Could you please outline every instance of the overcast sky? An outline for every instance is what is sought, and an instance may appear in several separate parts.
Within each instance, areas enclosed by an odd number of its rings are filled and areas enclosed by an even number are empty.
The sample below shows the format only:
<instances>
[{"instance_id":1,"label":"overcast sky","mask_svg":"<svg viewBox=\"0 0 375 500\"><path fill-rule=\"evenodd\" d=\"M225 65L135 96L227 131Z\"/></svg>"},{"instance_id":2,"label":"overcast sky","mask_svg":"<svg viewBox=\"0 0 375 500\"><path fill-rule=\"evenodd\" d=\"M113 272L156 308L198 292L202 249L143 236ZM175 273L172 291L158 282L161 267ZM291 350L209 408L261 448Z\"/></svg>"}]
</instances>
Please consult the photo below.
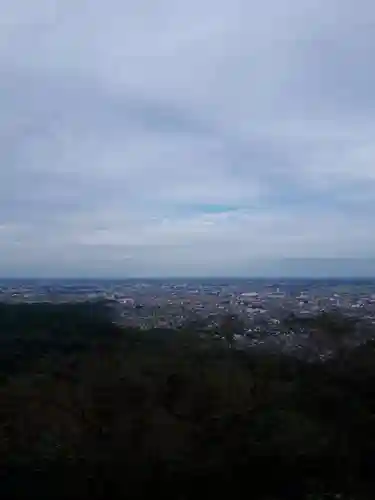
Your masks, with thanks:
<instances>
[{"instance_id":1,"label":"overcast sky","mask_svg":"<svg viewBox=\"0 0 375 500\"><path fill-rule=\"evenodd\" d=\"M375 274L375 172L375 3L371 0L182 0L1 0L0 13L0 276L108 276L300 274Z\"/></svg>"}]
</instances>

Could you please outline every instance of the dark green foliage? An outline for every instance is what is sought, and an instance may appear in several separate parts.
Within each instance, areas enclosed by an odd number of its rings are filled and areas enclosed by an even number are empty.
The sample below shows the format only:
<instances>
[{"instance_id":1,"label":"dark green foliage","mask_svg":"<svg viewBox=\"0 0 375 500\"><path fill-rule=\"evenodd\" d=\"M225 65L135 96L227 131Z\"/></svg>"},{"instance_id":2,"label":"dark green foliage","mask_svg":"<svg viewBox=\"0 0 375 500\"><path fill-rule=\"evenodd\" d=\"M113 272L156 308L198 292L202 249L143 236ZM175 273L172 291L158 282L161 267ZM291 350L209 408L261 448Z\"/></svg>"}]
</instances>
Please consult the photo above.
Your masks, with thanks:
<instances>
[{"instance_id":1,"label":"dark green foliage","mask_svg":"<svg viewBox=\"0 0 375 500\"><path fill-rule=\"evenodd\" d=\"M334 498L337 493L343 498L374 499L375 489L372 478L375 456L375 348L372 342L355 349L341 351L340 356L324 363L308 363L283 355L257 355L232 349L224 342L186 330L153 330L146 332L119 329L108 321L106 309L90 306L0 306L1 345L9 366L2 362L3 382L0 388L0 492L4 498L17 493L29 498L113 498L115 487L121 498L147 497L156 495L176 499L223 496L274 499ZM21 354L22 360L9 363Z\"/></svg>"},{"instance_id":2,"label":"dark green foliage","mask_svg":"<svg viewBox=\"0 0 375 500\"><path fill-rule=\"evenodd\" d=\"M0 303L0 373L3 377L26 366L35 359L45 356L67 354L81 350L85 350L94 344L101 343L107 343L117 337L120 331L109 322L109 312L104 303L90 303L57 305L48 303L28 304L8 304Z\"/></svg>"}]
</instances>

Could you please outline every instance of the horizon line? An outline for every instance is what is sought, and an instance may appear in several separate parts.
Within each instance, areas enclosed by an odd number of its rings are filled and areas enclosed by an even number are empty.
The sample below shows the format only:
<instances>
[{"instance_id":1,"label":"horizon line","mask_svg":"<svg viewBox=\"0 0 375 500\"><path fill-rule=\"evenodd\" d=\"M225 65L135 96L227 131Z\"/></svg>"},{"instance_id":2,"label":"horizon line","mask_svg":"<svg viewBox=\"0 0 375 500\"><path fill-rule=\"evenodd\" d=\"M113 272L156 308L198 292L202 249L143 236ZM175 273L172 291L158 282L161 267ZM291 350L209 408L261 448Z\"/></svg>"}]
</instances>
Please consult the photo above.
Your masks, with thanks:
<instances>
[{"instance_id":1,"label":"horizon line","mask_svg":"<svg viewBox=\"0 0 375 500\"><path fill-rule=\"evenodd\" d=\"M98 280L112 280L116 281L123 280L194 280L198 279L205 280L211 279L218 280L224 279L249 280L319 280L329 279L346 280L375 280L375 275L363 276L326 274L328 275L316 276L307 275L305 276L281 275L268 276L262 275L243 275L239 276L233 275L217 275L211 276L199 275L185 276L181 275L171 276L103 276L93 276L89 277L79 276L40 276L0 276L0 280L74 280L83 280L87 281Z\"/></svg>"}]
</instances>

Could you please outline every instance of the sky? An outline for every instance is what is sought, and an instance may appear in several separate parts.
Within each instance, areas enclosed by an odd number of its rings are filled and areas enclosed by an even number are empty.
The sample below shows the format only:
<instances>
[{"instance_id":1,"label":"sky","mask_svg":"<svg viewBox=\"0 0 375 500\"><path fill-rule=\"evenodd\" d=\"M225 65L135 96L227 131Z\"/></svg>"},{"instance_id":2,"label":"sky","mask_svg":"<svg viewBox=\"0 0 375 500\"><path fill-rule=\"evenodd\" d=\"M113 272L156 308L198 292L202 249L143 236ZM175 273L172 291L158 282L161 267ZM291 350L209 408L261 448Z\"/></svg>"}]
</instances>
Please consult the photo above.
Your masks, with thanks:
<instances>
[{"instance_id":1,"label":"sky","mask_svg":"<svg viewBox=\"0 0 375 500\"><path fill-rule=\"evenodd\" d=\"M122 277L133 276L266 276L375 275L375 5L373 0L264 0L260 2L249 0L47 0L1 0L0 13L0 276Z\"/></svg>"}]
</instances>

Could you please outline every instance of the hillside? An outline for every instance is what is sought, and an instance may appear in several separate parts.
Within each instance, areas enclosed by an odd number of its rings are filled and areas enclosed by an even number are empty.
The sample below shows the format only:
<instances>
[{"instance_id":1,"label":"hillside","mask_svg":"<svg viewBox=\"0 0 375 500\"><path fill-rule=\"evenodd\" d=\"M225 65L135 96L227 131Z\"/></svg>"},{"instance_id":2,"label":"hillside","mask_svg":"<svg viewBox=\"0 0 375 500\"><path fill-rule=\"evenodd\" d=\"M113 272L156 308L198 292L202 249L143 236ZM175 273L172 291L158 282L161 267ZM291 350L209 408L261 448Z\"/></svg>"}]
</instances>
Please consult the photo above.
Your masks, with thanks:
<instances>
[{"instance_id":1,"label":"hillside","mask_svg":"<svg viewBox=\"0 0 375 500\"><path fill-rule=\"evenodd\" d=\"M353 349L341 350L337 357L327 361L310 363L283 355L239 351L214 338L202 337L191 331L153 330L145 332L112 326L104 307L88 305L44 305L1 305L0 312L1 385L0 390L0 453L1 475L0 492L4 498L11 493L28 498L137 498L161 493L164 498L190 499L201 495L276 499L332 498L339 493L344 498L373 498L375 493L372 475L375 458L375 345L372 341Z\"/></svg>"}]
</instances>

